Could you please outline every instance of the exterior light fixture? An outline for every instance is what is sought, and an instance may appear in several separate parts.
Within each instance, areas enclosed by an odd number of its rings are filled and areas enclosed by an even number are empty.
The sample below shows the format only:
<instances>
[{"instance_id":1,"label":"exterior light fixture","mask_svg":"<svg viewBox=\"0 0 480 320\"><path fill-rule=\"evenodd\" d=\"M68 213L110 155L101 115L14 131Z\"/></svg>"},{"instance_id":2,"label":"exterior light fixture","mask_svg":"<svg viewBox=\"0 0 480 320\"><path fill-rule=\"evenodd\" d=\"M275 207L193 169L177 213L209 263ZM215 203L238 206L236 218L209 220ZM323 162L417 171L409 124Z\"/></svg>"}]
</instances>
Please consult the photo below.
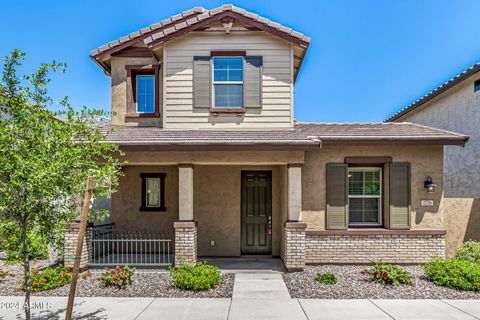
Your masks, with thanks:
<instances>
[{"instance_id":1,"label":"exterior light fixture","mask_svg":"<svg viewBox=\"0 0 480 320\"><path fill-rule=\"evenodd\" d=\"M431 176L428 176L424 182L424 187L427 189L429 193L433 193L434 192L434 188L438 185L436 184L434 184Z\"/></svg>"}]
</instances>

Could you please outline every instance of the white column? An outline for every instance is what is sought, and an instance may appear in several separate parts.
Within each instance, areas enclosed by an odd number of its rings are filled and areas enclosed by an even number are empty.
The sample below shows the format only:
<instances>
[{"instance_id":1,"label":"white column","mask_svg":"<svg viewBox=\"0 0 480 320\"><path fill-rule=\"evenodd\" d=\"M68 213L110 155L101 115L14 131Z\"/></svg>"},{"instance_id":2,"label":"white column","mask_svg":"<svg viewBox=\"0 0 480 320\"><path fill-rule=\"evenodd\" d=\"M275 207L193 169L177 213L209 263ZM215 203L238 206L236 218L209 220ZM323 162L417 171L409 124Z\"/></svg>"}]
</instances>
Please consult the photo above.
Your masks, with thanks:
<instances>
[{"instance_id":1,"label":"white column","mask_svg":"<svg viewBox=\"0 0 480 320\"><path fill-rule=\"evenodd\" d=\"M179 221L194 221L193 212L193 164L187 163L189 164L178 164L179 174Z\"/></svg>"},{"instance_id":2,"label":"white column","mask_svg":"<svg viewBox=\"0 0 480 320\"><path fill-rule=\"evenodd\" d=\"M292 163L287 165L287 188L288 214L287 212L288 221L300 221L300 216L302 208L302 168L303 164L299 163Z\"/></svg>"}]
</instances>

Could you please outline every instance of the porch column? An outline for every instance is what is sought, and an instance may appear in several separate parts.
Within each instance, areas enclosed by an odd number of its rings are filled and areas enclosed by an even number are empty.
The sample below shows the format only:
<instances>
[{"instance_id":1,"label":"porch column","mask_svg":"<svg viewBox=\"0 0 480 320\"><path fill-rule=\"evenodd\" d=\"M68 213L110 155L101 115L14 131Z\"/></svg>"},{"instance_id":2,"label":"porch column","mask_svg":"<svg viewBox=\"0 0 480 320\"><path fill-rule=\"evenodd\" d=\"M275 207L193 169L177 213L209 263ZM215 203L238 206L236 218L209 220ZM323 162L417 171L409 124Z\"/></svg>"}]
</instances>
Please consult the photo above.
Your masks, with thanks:
<instances>
[{"instance_id":1,"label":"porch column","mask_svg":"<svg viewBox=\"0 0 480 320\"><path fill-rule=\"evenodd\" d=\"M187 163L189 164L178 164L179 174L179 221L174 223L175 235L175 262L177 265L180 261L192 264L196 263L197 259L197 224L194 220L193 213L193 164Z\"/></svg>"},{"instance_id":2,"label":"porch column","mask_svg":"<svg viewBox=\"0 0 480 320\"><path fill-rule=\"evenodd\" d=\"M80 229L80 222L74 222L65 224L64 231L64 263L65 267L72 269L74 264L75 259L80 258L80 270L86 270L91 262L92 258L92 229L93 223L88 223L83 244L82 253L81 257L76 257L76 249L78 240L78 236Z\"/></svg>"},{"instance_id":3,"label":"porch column","mask_svg":"<svg viewBox=\"0 0 480 320\"><path fill-rule=\"evenodd\" d=\"M305 235L306 223L300 222L302 207L302 168L303 164L299 163L287 164L287 217L288 221L284 224L284 244L282 254L282 259L286 267L289 272L296 271L301 271L305 266L305 257L306 239Z\"/></svg>"}]
</instances>

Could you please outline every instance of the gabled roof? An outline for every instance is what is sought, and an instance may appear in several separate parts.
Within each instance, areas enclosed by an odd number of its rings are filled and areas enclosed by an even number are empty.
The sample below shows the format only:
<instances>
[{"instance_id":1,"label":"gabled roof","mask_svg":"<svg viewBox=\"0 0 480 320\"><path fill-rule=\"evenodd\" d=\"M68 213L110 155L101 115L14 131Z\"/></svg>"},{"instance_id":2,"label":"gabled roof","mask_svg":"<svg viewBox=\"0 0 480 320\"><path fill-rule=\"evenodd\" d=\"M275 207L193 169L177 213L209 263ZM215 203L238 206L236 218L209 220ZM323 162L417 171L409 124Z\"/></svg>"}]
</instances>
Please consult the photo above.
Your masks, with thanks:
<instances>
[{"instance_id":1,"label":"gabled roof","mask_svg":"<svg viewBox=\"0 0 480 320\"><path fill-rule=\"evenodd\" d=\"M445 82L438 87L429 92L409 105L405 107L385 120L385 122L395 121L406 114L420 107L432 99L451 88L467 79L480 71L480 61L467 69L458 74L449 80Z\"/></svg>"},{"instance_id":2,"label":"gabled roof","mask_svg":"<svg viewBox=\"0 0 480 320\"><path fill-rule=\"evenodd\" d=\"M226 17L230 17L250 25L255 28L272 34L291 42L303 49L303 53L302 60L309 45L311 38L299 32L263 17L232 5L229 4L209 10L201 7L196 7L132 33L128 35L99 47L91 52L91 58L104 70L109 73L108 66L101 62L103 59L121 51L128 47L141 43L151 50L156 46L177 37L204 27L215 21L219 20Z\"/></svg>"},{"instance_id":3,"label":"gabled roof","mask_svg":"<svg viewBox=\"0 0 480 320\"><path fill-rule=\"evenodd\" d=\"M468 136L412 123L304 123L300 122L295 124L294 130L167 130L157 127L135 127L104 125L100 126L101 130L107 133L107 138L109 142L115 143L125 148L152 148L168 150L175 149L183 150L228 149L267 149L271 150L282 149L292 149L303 150L320 148L322 144L402 144L427 144L464 145L468 140Z\"/></svg>"}]
</instances>

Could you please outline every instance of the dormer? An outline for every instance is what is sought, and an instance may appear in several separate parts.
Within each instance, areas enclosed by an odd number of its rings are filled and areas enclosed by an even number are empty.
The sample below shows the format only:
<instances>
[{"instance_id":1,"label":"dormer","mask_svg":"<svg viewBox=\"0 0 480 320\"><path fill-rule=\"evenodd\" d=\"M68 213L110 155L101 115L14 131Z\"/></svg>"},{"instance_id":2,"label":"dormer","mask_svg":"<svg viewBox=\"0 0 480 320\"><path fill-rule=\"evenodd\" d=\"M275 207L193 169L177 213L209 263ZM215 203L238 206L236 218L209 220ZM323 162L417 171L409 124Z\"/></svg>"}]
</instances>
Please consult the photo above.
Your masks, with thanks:
<instances>
[{"instance_id":1,"label":"dormer","mask_svg":"<svg viewBox=\"0 0 480 320\"><path fill-rule=\"evenodd\" d=\"M259 128L266 129L293 128L293 108L294 84L311 39L298 32L262 17L231 5L225 5L215 9L194 8L126 36L92 51L91 57L111 78L113 125L138 126L157 126L167 129L226 129Z\"/></svg>"}]
</instances>

